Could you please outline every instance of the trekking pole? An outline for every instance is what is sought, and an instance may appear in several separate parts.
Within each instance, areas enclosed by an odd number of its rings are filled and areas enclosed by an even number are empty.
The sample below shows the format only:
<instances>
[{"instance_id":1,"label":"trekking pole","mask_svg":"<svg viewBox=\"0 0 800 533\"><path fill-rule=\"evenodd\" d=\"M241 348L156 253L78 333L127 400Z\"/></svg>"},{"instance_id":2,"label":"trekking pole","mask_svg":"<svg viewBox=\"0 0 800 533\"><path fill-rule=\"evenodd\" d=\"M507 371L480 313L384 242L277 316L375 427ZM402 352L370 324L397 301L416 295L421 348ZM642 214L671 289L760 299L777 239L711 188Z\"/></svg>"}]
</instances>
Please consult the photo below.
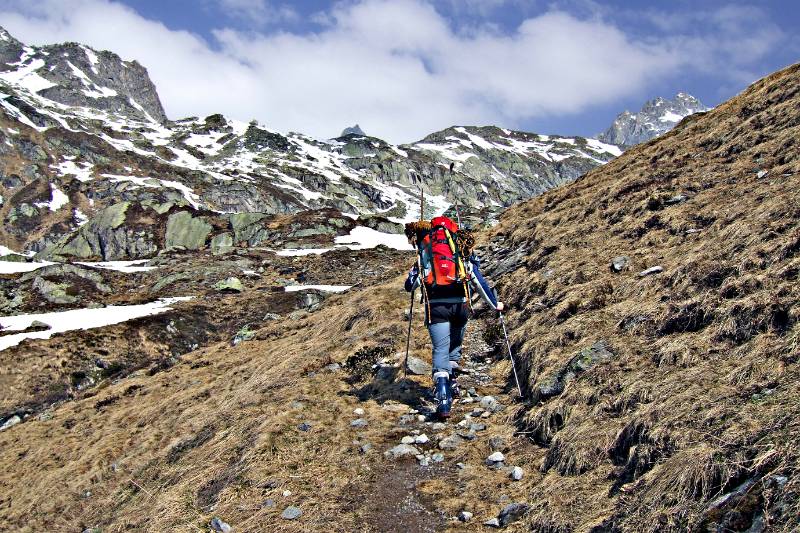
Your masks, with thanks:
<instances>
[{"instance_id":1,"label":"trekking pole","mask_svg":"<svg viewBox=\"0 0 800 533\"><path fill-rule=\"evenodd\" d=\"M501 324L506 344L510 359L512 363L512 368L519 393L522 399L523 395L519 379L517 373L516 369L516 365L511 347L508 336L504 318L502 311L498 311ZM494 296L496 301L498 301L496 289L493 289Z\"/></svg>"},{"instance_id":2,"label":"trekking pole","mask_svg":"<svg viewBox=\"0 0 800 533\"><path fill-rule=\"evenodd\" d=\"M415 289L412 284L410 309L409 310L409 322L408 327L406 351L404 363L404 378L407 378L408 363L412 325ZM422 221L424 216L424 190L420 184L420 221ZM417 277L421 276L421 262L418 252L416 261L417 271ZM421 280L419 281L424 298L424 287ZM416 249L416 237L412 241Z\"/></svg>"},{"instance_id":3,"label":"trekking pole","mask_svg":"<svg viewBox=\"0 0 800 533\"><path fill-rule=\"evenodd\" d=\"M410 344L410 340L412 327L413 313L415 290L416 289L412 289L411 294L411 298L409 314L408 328L406 348L406 352L405 356L403 374L404 378L407 378L408 363Z\"/></svg>"},{"instance_id":4,"label":"trekking pole","mask_svg":"<svg viewBox=\"0 0 800 533\"><path fill-rule=\"evenodd\" d=\"M519 379L517 374L515 361L513 355L508 336L505 323L504 317L502 313L503 312L499 312L499 317L503 331L507 348L512 365L513 372L520 396L523 397L523 395Z\"/></svg>"}]
</instances>

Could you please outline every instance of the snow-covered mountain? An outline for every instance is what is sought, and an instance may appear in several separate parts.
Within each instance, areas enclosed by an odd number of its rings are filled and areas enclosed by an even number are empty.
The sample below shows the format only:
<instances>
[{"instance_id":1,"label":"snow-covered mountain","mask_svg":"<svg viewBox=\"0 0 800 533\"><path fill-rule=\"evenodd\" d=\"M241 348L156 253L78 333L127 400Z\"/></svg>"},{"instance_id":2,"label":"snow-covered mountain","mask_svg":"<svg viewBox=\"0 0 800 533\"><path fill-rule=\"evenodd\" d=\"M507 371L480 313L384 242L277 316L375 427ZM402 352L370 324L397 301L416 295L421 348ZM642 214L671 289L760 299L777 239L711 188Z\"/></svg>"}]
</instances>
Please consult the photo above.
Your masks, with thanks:
<instances>
[{"instance_id":1,"label":"snow-covered mountain","mask_svg":"<svg viewBox=\"0 0 800 533\"><path fill-rule=\"evenodd\" d=\"M708 111L709 108L704 105L696 98L680 91L672 100L658 97L645 103L641 110L637 113L632 113L627 110L617 116L613 124L603 133L598 136L601 141L612 144L627 147L646 141L663 134L672 129L680 120L694 113Z\"/></svg>"},{"instance_id":2,"label":"snow-covered mountain","mask_svg":"<svg viewBox=\"0 0 800 533\"><path fill-rule=\"evenodd\" d=\"M591 139L539 135L490 127L453 127L430 135L419 142L398 146L364 135L347 135L331 140L319 140L297 133L281 134L255 122L245 123L219 115L168 121L147 71L136 62L125 62L116 55L73 43L37 47L27 46L0 29L0 215L3 219L0 243L16 250L107 258L148 257L169 241L157 227L178 210L213 218L220 227L230 224L234 213L257 213L266 217L329 208L354 217L371 215L398 222L419 217L419 189L426 194L426 215L445 210L456 201L464 209L499 209L571 180L620 154L619 148ZM110 228L115 231L98 238L98 228ZM259 239L247 237L248 245L259 245Z\"/></svg>"}]
</instances>

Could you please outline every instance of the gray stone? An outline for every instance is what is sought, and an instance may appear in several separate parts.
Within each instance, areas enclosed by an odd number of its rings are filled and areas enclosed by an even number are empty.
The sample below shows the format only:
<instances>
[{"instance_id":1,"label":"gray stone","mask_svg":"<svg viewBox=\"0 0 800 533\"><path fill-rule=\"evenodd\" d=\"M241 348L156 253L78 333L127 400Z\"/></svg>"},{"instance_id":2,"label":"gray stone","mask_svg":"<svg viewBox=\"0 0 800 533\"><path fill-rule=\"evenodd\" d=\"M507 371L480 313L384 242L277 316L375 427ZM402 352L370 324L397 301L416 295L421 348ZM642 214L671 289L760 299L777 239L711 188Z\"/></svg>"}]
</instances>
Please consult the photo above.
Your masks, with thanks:
<instances>
[{"instance_id":1,"label":"gray stone","mask_svg":"<svg viewBox=\"0 0 800 533\"><path fill-rule=\"evenodd\" d=\"M486 429L486 425L482 423L471 423L469 427L470 431L476 432L485 430Z\"/></svg>"},{"instance_id":2,"label":"gray stone","mask_svg":"<svg viewBox=\"0 0 800 533\"><path fill-rule=\"evenodd\" d=\"M279 320L281 319L281 315L274 313L266 313L263 319L265 321L270 321Z\"/></svg>"},{"instance_id":3,"label":"gray stone","mask_svg":"<svg viewBox=\"0 0 800 533\"><path fill-rule=\"evenodd\" d=\"M464 442L463 438L456 434L453 434L440 440L438 444L438 447L443 450L454 450L460 446Z\"/></svg>"},{"instance_id":4,"label":"gray stone","mask_svg":"<svg viewBox=\"0 0 800 533\"><path fill-rule=\"evenodd\" d=\"M369 424L368 423L365 419L361 418L352 421L350 425L355 428L361 428L365 427Z\"/></svg>"},{"instance_id":5,"label":"gray stone","mask_svg":"<svg viewBox=\"0 0 800 533\"><path fill-rule=\"evenodd\" d=\"M408 361L408 372L415 375L427 375L431 374L432 370L432 366L428 363L419 358L413 356L409 356Z\"/></svg>"},{"instance_id":6,"label":"gray stone","mask_svg":"<svg viewBox=\"0 0 800 533\"><path fill-rule=\"evenodd\" d=\"M516 481L520 481L523 477L524 476L524 472L522 468L521 467L515 466L512 470L510 474L511 478Z\"/></svg>"},{"instance_id":7,"label":"gray stone","mask_svg":"<svg viewBox=\"0 0 800 533\"><path fill-rule=\"evenodd\" d=\"M213 255L219 255L224 254L230 252L233 248L233 238L231 234L226 232L213 237L210 244Z\"/></svg>"},{"instance_id":8,"label":"gray stone","mask_svg":"<svg viewBox=\"0 0 800 533\"><path fill-rule=\"evenodd\" d=\"M686 202L688 199L688 197L682 194L680 194L672 197L668 199L664 202L666 205L675 205Z\"/></svg>"},{"instance_id":9,"label":"gray stone","mask_svg":"<svg viewBox=\"0 0 800 533\"><path fill-rule=\"evenodd\" d=\"M626 256L617 256L612 259L610 266L611 271L615 273L619 273L626 269L629 263L629 258Z\"/></svg>"},{"instance_id":10,"label":"gray stone","mask_svg":"<svg viewBox=\"0 0 800 533\"><path fill-rule=\"evenodd\" d=\"M309 431L312 427L311 424L307 423L308 422L304 422L300 424L299 423L298 428L299 430L305 432Z\"/></svg>"},{"instance_id":11,"label":"gray stone","mask_svg":"<svg viewBox=\"0 0 800 533\"><path fill-rule=\"evenodd\" d=\"M528 504L520 503L511 503L503 508L503 509L498 516L499 522L501 527L504 527L522 518L529 508Z\"/></svg>"},{"instance_id":12,"label":"gray stone","mask_svg":"<svg viewBox=\"0 0 800 533\"><path fill-rule=\"evenodd\" d=\"M429 439L427 435L423 434L419 435L418 435L414 438L414 442L417 444L424 444L428 443L430 439Z\"/></svg>"},{"instance_id":13,"label":"gray stone","mask_svg":"<svg viewBox=\"0 0 800 533\"><path fill-rule=\"evenodd\" d=\"M262 503L262 508L272 508L276 507L277 503L274 499L271 498L266 500Z\"/></svg>"},{"instance_id":14,"label":"gray stone","mask_svg":"<svg viewBox=\"0 0 800 533\"><path fill-rule=\"evenodd\" d=\"M489 463L495 463L502 462L505 460L505 456L502 452L496 451L487 457L486 462Z\"/></svg>"},{"instance_id":15,"label":"gray stone","mask_svg":"<svg viewBox=\"0 0 800 533\"><path fill-rule=\"evenodd\" d=\"M400 459L406 457L415 457L421 453L416 447L406 444L400 444L383 453L385 454L383 455L389 459Z\"/></svg>"},{"instance_id":16,"label":"gray stone","mask_svg":"<svg viewBox=\"0 0 800 533\"><path fill-rule=\"evenodd\" d=\"M373 447L371 443L364 443L360 448L361 453L365 453L369 452L372 448Z\"/></svg>"},{"instance_id":17,"label":"gray stone","mask_svg":"<svg viewBox=\"0 0 800 533\"><path fill-rule=\"evenodd\" d=\"M435 463L439 463L443 462L445 458L444 454L438 452L431 455L431 460Z\"/></svg>"},{"instance_id":18,"label":"gray stone","mask_svg":"<svg viewBox=\"0 0 800 533\"><path fill-rule=\"evenodd\" d=\"M484 526L496 528L500 528L500 523L499 519L496 517L485 521L483 524Z\"/></svg>"},{"instance_id":19,"label":"gray stone","mask_svg":"<svg viewBox=\"0 0 800 533\"><path fill-rule=\"evenodd\" d=\"M243 285L240 279L236 277L230 277L218 282L214 285L214 289L218 291L224 291L241 292L243 289Z\"/></svg>"},{"instance_id":20,"label":"gray stone","mask_svg":"<svg viewBox=\"0 0 800 533\"><path fill-rule=\"evenodd\" d=\"M434 431L441 431L446 429L447 425L441 422L437 422L432 425L433 432Z\"/></svg>"},{"instance_id":21,"label":"gray stone","mask_svg":"<svg viewBox=\"0 0 800 533\"><path fill-rule=\"evenodd\" d=\"M467 522L471 520L473 517L473 513L466 511L461 511L458 516L459 521L463 522Z\"/></svg>"},{"instance_id":22,"label":"gray stone","mask_svg":"<svg viewBox=\"0 0 800 533\"><path fill-rule=\"evenodd\" d=\"M198 250L204 246L212 228L205 218L201 217L195 218L187 211L181 211L171 214L167 221L165 240L165 245L166 249L184 248L190 250Z\"/></svg>"},{"instance_id":23,"label":"gray stone","mask_svg":"<svg viewBox=\"0 0 800 533\"><path fill-rule=\"evenodd\" d=\"M481 407L492 412L496 412L502 409L502 405L493 397L488 395L482 398L480 402Z\"/></svg>"},{"instance_id":24,"label":"gray stone","mask_svg":"<svg viewBox=\"0 0 800 533\"><path fill-rule=\"evenodd\" d=\"M286 520L294 520L298 518L302 515L302 510L295 506L289 506L282 512L281 517Z\"/></svg>"},{"instance_id":25,"label":"gray stone","mask_svg":"<svg viewBox=\"0 0 800 533\"><path fill-rule=\"evenodd\" d=\"M232 527L228 524L219 518L215 517L211 520L210 525L211 529L216 532L226 533L230 533L232 531Z\"/></svg>"},{"instance_id":26,"label":"gray stone","mask_svg":"<svg viewBox=\"0 0 800 533\"><path fill-rule=\"evenodd\" d=\"M411 436L405 436L401 439L401 443L404 444L414 444L415 442L415 438Z\"/></svg>"},{"instance_id":27,"label":"gray stone","mask_svg":"<svg viewBox=\"0 0 800 533\"><path fill-rule=\"evenodd\" d=\"M660 273L662 273L664 270L662 266L655 266L647 269L638 273L639 277L644 277Z\"/></svg>"},{"instance_id":28,"label":"gray stone","mask_svg":"<svg viewBox=\"0 0 800 533\"><path fill-rule=\"evenodd\" d=\"M543 378L534 389L534 401L543 401L561 394L569 382L599 364L613 358L615 354L608 349L606 342L601 340L582 350L570 359L566 365L554 373Z\"/></svg>"},{"instance_id":29,"label":"gray stone","mask_svg":"<svg viewBox=\"0 0 800 533\"><path fill-rule=\"evenodd\" d=\"M499 436L492 436L488 441L488 443L490 450L504 452L508 450L509 446L503 438Z\"/></svg>"},{"instance_id":30,"label":"gray stone","mask_svg":"<svg viewBox=\"0 0 800 533\"><path fill-rule=\"evenodd\" d=\"M375 379L382 381L393 381L397 373L397 369L393 365L383 364L377 368L375 375Z\"/></svg>"},{"instance_id":31,"label":"gray stone","mask_svg":"<svg viewBox=\"0 0 800 533\"><path fill-rule=\"evenodd\" d=\"M0 432L14 426L22 422L21 416L15 415L6 420L0 427Z\"/></svg>"}]
</instances>

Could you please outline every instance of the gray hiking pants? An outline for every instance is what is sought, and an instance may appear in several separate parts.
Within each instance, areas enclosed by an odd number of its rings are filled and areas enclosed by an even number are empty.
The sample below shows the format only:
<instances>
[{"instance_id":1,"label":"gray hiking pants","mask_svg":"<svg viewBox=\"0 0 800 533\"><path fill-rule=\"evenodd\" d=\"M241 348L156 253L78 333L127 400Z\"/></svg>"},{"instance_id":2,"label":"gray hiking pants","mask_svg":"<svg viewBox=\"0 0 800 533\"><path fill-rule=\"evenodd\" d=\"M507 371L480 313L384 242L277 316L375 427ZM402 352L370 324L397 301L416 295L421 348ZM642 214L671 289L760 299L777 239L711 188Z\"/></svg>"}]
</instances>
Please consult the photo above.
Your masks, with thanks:
<instances>
[{"instance_id":1,"label":"gray hiking pants","mask_svg":"<svg viewBox=\"0 0 800 533\"><path fill-rule=\"evenodd\" d=\"M467 312L465 304L431 304L431 322L428 327L432 344L432 364L434 373L441 371L451 372L450 361L458 362L461 358L461 347L467 324Z\"/></svg>"}]
</instances>

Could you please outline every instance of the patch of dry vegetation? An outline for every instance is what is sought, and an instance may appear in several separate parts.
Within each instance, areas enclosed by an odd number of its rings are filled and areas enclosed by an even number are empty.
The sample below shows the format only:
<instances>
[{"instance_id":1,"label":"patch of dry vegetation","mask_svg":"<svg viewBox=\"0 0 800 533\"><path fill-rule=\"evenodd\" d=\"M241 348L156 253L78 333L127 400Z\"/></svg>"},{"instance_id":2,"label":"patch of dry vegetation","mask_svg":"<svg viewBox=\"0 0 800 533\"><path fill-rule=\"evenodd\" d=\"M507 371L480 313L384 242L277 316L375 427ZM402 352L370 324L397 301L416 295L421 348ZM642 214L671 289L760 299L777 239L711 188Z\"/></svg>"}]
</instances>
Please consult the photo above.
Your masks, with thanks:
<instances>
[{"instance_id":1,"label":"patch of dry vegetation","mask_svg":"<svg viewBox=\"0 0 800 533\"><path fill-rule=\"evenodd\" d=\"M535 531L743 531L760 522L773 531L794 531L798 526L800 390L800 283L800 64L757 82L743 94L705 114L688 118L669 134L634 149L569 185L509 210L483 244L486 260L512 310L509 314L513 343L520 355L528 403L517 415L519 431L541 447L541 480L527 497L534 507L527 520ZM613 356L575 368L575 356L601 340ZM615 256L628 256L628 265L617 274L608 266ZM657 265L664 272L641 277L638 273Z\"/></svg>"}]
</instances>

